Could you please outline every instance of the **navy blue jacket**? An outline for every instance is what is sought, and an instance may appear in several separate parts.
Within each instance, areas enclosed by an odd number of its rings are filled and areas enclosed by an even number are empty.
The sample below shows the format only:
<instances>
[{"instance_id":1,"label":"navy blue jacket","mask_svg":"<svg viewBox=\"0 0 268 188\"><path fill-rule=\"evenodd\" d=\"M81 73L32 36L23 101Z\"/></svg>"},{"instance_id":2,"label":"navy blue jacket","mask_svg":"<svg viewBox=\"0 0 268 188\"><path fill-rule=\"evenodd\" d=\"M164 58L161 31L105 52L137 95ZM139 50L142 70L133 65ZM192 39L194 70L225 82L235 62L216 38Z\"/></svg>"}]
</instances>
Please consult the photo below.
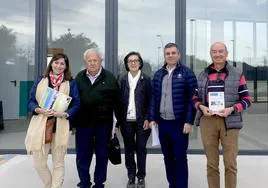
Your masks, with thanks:
<instances>
[{"instance_id":1,"label":"navy blue jacket","mask_svg":"<svg viewBox=\"0 0 268 188\"><path fill-rule=\"evenodd\" d=\"M141 73L141 75L137 83L135 91L135 98L136 116L136 120L138 124L143 126L144 121L149 119L148 118L149 109L151 98L151 80L148 76L143 73ZM120 83L121 96L121 100L123 115L123 122L125 122L126 121L127 113L129 102L129 91L130 91L128 79L128 75L126 74L121 78Z\"/></svg>"},{"instance_id":2,"label":"navy blue jacket","mask_svg":"<svg viewBox=\"0 0 268 188\"><path fill-rule=\"evenodd\" d=\"M185 123L193 124L195 113L195 109L194 109L192 100L195 90L197 86L197 80L195 75L192 70L187 67L179 62L174 70L172 77L172 96L173 108L174 114L176 119L184 122ZM152 99L150 108L149 119L151 121L155 121L159 120L160 116L160 104L161 100L162 84L163 78L168 72L166 68L166 64L155 73L152 84L153 87L152 92Z\"/></svg>"},{"instance_id":3,"label":"navy blue jacket","mask_svg":"<svg viewBox=\"0 0 268 188\"><path fill-rule=\"evenodd\" d=\"M70 122L70 127L73 127L72 122L75 116L76 112L78 112L78 111L80 107L80 100L77 83L76 82L75 80L70 80L70 92L69 96L72 97L71 103L70 104L66 112L69 114L68 120L69 118ZM34 110L38 107L39 107L39 105L36 99L36 90L39 83L43 77L38 77L35 81L32 88L31 89L29 98L28 103L28 111L32 113L33 115L37 115Z\"/></svg>"}]
</instances>

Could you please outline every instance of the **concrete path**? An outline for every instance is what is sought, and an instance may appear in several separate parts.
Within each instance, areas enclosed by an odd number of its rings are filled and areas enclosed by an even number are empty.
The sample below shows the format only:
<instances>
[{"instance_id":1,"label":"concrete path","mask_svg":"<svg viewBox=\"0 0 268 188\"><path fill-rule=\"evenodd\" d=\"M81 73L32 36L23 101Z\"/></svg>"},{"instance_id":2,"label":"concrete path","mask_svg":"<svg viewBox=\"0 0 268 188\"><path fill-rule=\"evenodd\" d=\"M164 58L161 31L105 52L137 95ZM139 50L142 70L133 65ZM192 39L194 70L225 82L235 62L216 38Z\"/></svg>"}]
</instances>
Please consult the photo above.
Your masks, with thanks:
<instances>
[{"instance_id":1,"label":"concrete path","mask_svg":"<svg viewBox=\"0 0 268 188\"><path fill-rule=\"evenodd\" d=\"M28 156L24 155L5 155L0 157L0 188L42 188L42 184L33 167L32 162ZM268 160L268 156L238 156L238 167L239 171L238 176L238 188L267 188ZM163 162L163 156L160 154L148 154L147 168L146 187L149 188L168 188ZM189 188L207 188L206 177L206 161L204 155L188 155L189 167ZM125 188L127 180L125 167L122 165L115 166L109 163L108 174L106 185L107 188ZM63 188L75 188L78 181L75 162L75 155L68 154L66 157L66 168L65 170L66 174ZM222 158L221 160L221 172L222 188L223 186L223 171ZM51 166L51 159L48 160ZM95 166L93 161L92 167Z\"/></svg>"}]
</instances>

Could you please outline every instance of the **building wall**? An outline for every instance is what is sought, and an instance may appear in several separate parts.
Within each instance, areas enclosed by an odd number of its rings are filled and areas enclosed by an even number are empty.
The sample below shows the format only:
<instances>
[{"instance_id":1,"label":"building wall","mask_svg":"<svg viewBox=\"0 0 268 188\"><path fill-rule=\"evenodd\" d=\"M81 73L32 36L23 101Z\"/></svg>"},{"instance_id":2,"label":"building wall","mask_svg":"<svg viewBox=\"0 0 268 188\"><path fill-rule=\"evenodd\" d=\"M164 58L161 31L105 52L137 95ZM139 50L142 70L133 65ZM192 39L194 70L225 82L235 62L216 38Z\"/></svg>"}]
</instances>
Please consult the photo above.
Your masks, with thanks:
<instances>
[{"instance_id":1,"label":"building wall","mask_svg":"<svg viewBox=\"0 0 268 188\"><path fill-rule=\"evenodd\" d=\"M229 62L243 70L248 80L248 88L254 99L253 106L244 113L245 120L244 127L240 132L240 150L268 150L267 128L268 112L268 82L267 78L268 72L267 64L268 52L268 1L210 0L204 0L200 1L190 0L180 4L174 0L138 0L134 2L130 0L115 0L111 1L99 0L82 0L76 3L71 0L65 0L64 3L56 0L50 0L47 7L41 7L42 11L46 12L47 23L42 25L41 30L46 31L46 43L40 47L45 52L49 49L61 49L68 55L71 63L71 69L74 77L84 67L82 54L87 48L98 47L105 54L103 65L110 69L115 66L119 68L111 70L118 75L124 74L123 58L130 51L139 51L145 61L144 72L151 76L164 63L163 46L168 42L177 42L182 51L187 51L183 56L183 63L192 68L197 75L211 62L209 54L210 44L216 41L224 41L229 51ZM36 33L36 15L43 17L39 13L40 9L36 10L36 4L42 0L25 0L22 5L19 0L3 1L0 10L0 86L5 89L0 89L0 101L3 101L3 107L5 124L15 121L7 121L13 119L21 120L27 116L26 109L27 93L30 89L29 85L35 78L34 70L45 63L42 59L34 59L38 54L36 40L43 32ZM199 129L195 128L191 136L190 149L202 149L200 138ZM26 131L27 126L23 129L12 126L11 132ZM178 21L180 26L186 25L182 28L178 27ZM9 130L9 125L4 127ZM186 43L182 41L186 38Z\"/></svg>"}]
</instances>

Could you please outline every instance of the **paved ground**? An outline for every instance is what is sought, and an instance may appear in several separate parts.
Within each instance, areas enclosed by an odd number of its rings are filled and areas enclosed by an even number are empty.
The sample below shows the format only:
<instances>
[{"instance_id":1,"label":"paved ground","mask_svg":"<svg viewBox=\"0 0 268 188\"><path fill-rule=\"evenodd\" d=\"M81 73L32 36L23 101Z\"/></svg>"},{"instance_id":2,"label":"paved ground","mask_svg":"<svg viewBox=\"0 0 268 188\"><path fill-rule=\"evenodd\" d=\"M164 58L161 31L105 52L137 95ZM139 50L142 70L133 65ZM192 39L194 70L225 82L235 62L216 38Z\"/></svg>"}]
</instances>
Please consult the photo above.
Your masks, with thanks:
<instances>
[{"instance_id":1,"label":"paved ground","mask_svg":"<svg viewBox=\"0 0 268 188\"><path fill-rule=\"evenodd\" d=\"M16 187L38 188L42 187L41 183L35 171L32 166L31 160L25 155L9 155L0 155L0 188L18 188ZM256 104L244 114L244 127L240 132L239 144L240 150L247 150L268 151L268 128L267 124L268 120L267 103L260 103ZM238 163L239 172L238 177L238 188L267 188L268 160L268 156L254 156L238 156ZM16 150L25 148L24 141L28 124L28 119L21 119L19 120L11 120L5 121L5 129L0 132L0 154L3 149L9 150L14 149ZM149 188L164 188L168 187L166 182L165 173L163 162L163 158L161 154L148 154L146 186ZM207 188L206 180L205 159L205 155L189 155L189 188ZM123 165L115 166L109 164L108 177L106 187L111 188L121 188L125 187L127 180L125 167ZM75 164L75 155L68 154L66 157L66 172L64 188L74 188L78 180ZM200 139L200 135L199 128L194 128L194 132L191 134L190 139L189 149L203 149ZM74 137L72 135L69 148L74 148ZM150 139L147 146L151 149L151 141ZM123 147L122 139L119 135L122 147ZM223 171L221 171L221 176L223 176Z\"/></svg>"},{"instance_id":2,"label":"paved ground","mask_svg":"<svg viewBox=\"0 0 268 188\"><path fill-rule=\"evenodd\" d=\"M28 156L24 155L5 155L0 157L0 188L41 188L42 184L33 167L32 162ZM268 156L238 156L238 167L239 171L238 176L238 188L267 188L268 160ZM165 176L165 172L163 164L163 158L161 154L149 154L147 160L147 167L146 188L166 188L168 187ZM207 188L205 164L205 157L202 155L188 155L189 167L189 188ZM108 174L106 185L107 188L125 188L127 180L125 167L122 165L114 166L109 163ZM75 155L67 155L66 160L65 179L63 188L75 188L78 180L75 163ZM222 158L221 161L221 187L224 187L223 184ZM94 160L92 165L94 167ZM2 163L2 165L1 161L6 161ZM50 158L49 163L51 164Z\"/></svg>"}]
</instances>

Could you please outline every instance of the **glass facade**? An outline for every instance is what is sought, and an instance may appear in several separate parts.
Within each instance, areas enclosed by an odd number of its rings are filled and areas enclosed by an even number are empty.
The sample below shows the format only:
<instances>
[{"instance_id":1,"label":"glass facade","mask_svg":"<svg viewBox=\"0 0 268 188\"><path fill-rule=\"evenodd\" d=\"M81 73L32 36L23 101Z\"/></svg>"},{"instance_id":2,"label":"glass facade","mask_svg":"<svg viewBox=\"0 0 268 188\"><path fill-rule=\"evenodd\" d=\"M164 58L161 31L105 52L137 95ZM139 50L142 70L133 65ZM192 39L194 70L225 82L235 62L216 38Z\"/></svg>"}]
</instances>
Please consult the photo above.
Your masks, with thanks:
<instances>
[{"instance_id":1,"label":"glass facade","mask_svg":"<svg viewBox=\"0 0 268 188\"><path fill-rule=\"evenodd\" d=\"M268 85L268 69L267 65L268 51L268 11L268 1L246 1L232 0L227 3L223 0L214 1L208 0L199 1L189 0L186 7L187 17L187 25L186 29L187 35L187 65L193 68L194 72L198 75L202 69L211 63L209 52L211 43L218 41L224 41L229 52L229 63L242 69L247 81L250 94L253 98L253 105L244 114L244 126L240 133L240 138L239 142L241 150L268 150L267 138L268 102L268 95L267 91ZM200 138L198 130L196 135L190 143L190 148L200 148Z\"/></svg>"},{"instance_id":2,"label":"glass facade","mask_svg":"<svg viewBox=\"0 0 268 188\"><path fill-rule=\"evenodd\" d=\"M80 3L75 3L71 0L64 1L64 5L62 2L55 0L51 0L51 4L48 4L48 25L47 29L48 39L48 47L52 51L47 55L50 56L55 52L62 51L68 55L71 65L71 69L74 77L80 70L84 69L83 54L86 49L94 47L98 47L104 54L105 36L105 0L94 1L90 1L84 0L78 2Z\"/></svg>"},{"instance_id":3,"label":"glass facade","mask_svg":"<svg viewBox=\"0 0 268 188\"><path fill-rule=\"evenodd\" d=\"M211 61L209 53L211 43L218 41L224 41L229 51L229 63L243 70L248 82L248 88L253 98L253 106L244 113L244 127L240 132L240 150L268 151L267 123L268 117L268 4L266 0L247 1L235 0L224 1L220 0L215 1L209 0L196 1L192 0L186 1L185 7L173 0L138 0L134 2L129 0L116 0L108 3L104 0L81 1L74 3L70 0L61 3L55 0L50 0L47 7L42 8L47 14L47 24L41 28L47 32L47 42L42 49L47 52L48 59L56 52L60 51L66 53L70 59L72 73L74 77L84 67L82 54L85 50L93 46L98 46L103 53L108 44L119 48L105 53L118 55L118 61L109 63L118 65L118 74L126 73L123 64L123 59L128 52L137 50L145 61L144 72L151 76L163 63L163 46L168 42L174 42L181 43L186 50L185 63L194 70L197 76ZM36 54L35 37L42 34L35 33L36 21L36 16L40 16L38 10L36 13L36 3L42 0L27 0L22 4L17 0L10 0L2 3L0 10L0 81L1 85L0 96L3 112L0 116L0 130L1 128L1 116L3 120L4 129L0 131L0 149L24 149L24 140L28 124L27 103L28 93L34 79L35 68L41 65L34 60ZM195 128L190 138L190 149L202 150L199 128ZM186 45L176 37L182 30L186 32ZM115 41L109 39L109 33L116 33ZM177 28L177 22L185 22L185 27ZM182 11L186 11L186 17L180 18ZM110 21L110 14L117 20ZM73 136L70 147L74 147ZM112 41L113 45L106 41Z\"/></svg>"},{"instance_id":4,"label":"glass facade","mask_svg":"<svg viewBox=\"0 0 268 188\"><path fill-rule=\"evenodd\" d=\"M119 66L118 66L120 70L119 74L123 74L125 71L123 60L126 54L132 51L136 51L140 53L144 61L144 72L150 76L152 76L154 71L160 68L163 64L163 47L167 42L171 41L175 41L175 0L158 1L152 0L141 1L137 1L133 5L131 0L119 0L118 11L118 46ZM134 6L129 6L131 4Z\"/></svg>"},{"instance_id":5,"label":"glass facade","mask_svg":"<svg viewBox=\"0 0 268 188\"><path fill-rule=\"evenodd\" d=\"M35 42L35 0L25 0L23 4L20 0L1 1L0 14L0 84L1 88L0 92L1 110L0 118L1 128L5 128L0 132L0 149L11 148L22 148L21 140L17 142L18 145L12 143L8 144L10 139L11 140L15 138L19 135L19 137L25 136L25 130L28 125L26 117L27 115L27 101L29 88L32 86L32 81L34 78L34 68L35 64L34 57L35 50L34 46Z\"/></svg>"}]
</instances>

